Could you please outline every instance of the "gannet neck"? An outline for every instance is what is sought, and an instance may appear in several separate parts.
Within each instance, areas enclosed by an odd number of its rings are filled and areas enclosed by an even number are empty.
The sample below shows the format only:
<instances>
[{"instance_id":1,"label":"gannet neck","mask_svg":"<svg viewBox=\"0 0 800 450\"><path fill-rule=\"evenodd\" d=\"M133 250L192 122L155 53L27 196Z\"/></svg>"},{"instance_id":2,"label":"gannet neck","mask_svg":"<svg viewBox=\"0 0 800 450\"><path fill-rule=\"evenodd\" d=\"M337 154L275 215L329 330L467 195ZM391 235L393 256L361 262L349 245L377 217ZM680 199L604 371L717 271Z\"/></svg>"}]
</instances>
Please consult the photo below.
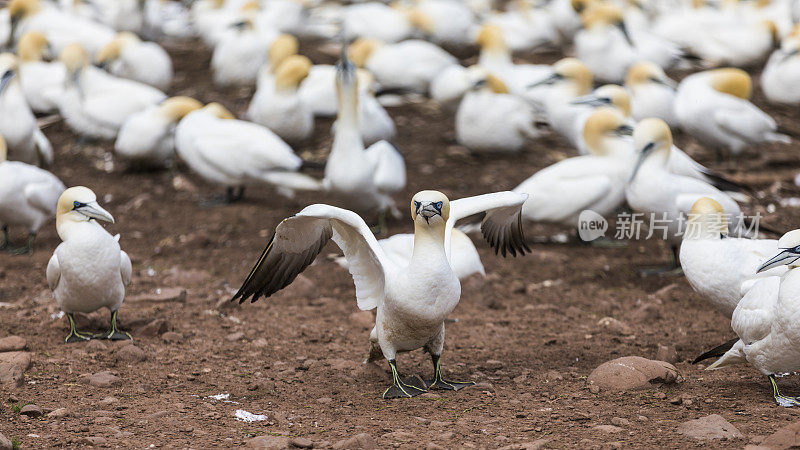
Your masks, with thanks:
<instances>
[{"instance_id":1,"label":"gannet neck","mask_svg":"<svg viewBox=\"0 0 800 450\"><path fill-rule=\"evenodd\" d=\"M337 133L344 127L349 127L354 129L358 129L358 83L357 78L353 77L351 82L343 84L337 83L337 97L338 105L337 128Z\"/></svg>"},{"instance_id":2,"label":"gannet neck","mask_svg":"<svg viewBox=\"0 0 800 450\"><path fill-rule=\"evenodd\" d=\"M0 137L0 163L4 163L7 159L7 145L5 140L1 134Z\"/></svg>"},{"instance_id":3,"label":"gannet neck","mask_svg":"<svg viewBox=\"0 0 800 450\"><path fill-rule=\"evenodd\" d=\"M444 248L445 226L443 222L435 224L427 225L422 219L418 219L415 223L414 243L414 247L411 260L411 264L418 262L442 259L446 259L446 253Z\"/></svg>"},{"instance_id":4,"label":"gannet neck","mask_svg":"<svg viewBox=\"0 0 800 450\"><path fill-rule=\"evenodd\" d=\"M56 229L58 234L62 241L66 241L73 237L87 234L95 231L99 224L94 220L75 212L71 212L57 216L56 223Z\"/></svg>"}]
</instances>

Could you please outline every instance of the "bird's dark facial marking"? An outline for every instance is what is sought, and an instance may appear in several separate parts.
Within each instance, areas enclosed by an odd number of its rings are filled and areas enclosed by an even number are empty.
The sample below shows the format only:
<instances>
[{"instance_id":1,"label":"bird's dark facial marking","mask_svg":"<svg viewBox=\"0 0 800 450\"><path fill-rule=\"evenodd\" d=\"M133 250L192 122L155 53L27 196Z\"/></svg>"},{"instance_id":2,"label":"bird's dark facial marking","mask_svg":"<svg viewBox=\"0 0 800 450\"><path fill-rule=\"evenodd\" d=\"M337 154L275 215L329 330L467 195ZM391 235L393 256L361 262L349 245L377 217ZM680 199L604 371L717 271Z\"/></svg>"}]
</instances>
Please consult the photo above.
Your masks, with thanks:
<instances>
[{"instance_id":1,"label":"bird's dark facial marking","mask_svg":"<svg viewBox=\"0 0 800 450\"><path fill-rule=\"evenodd\" d=\"M415 210L415 214L419 214L419 213L421 206L421 202L417 201L414 201Z\"/></svg>"},{"instance_id":2,"label":"bird's dark facial marking","mask_svg":"<svg viewBox=\"0 0 800 450\"><path fill-rule=\"evenodd\" d=\"M74 201L73 204L73 210L78 209L87 205L84 203L78 201Z\"/></svg>"},{"instance_id":3,"label":"bird's dark facial marking","mask_svg":"<svg viewBox=\"0 0 800 450\"><path fill-rule=\"evenodd\" d=\"M433 205L440 214L441 214L443 205L443 202L439 201L434 204Z\"/></svg>"}]
</instances>

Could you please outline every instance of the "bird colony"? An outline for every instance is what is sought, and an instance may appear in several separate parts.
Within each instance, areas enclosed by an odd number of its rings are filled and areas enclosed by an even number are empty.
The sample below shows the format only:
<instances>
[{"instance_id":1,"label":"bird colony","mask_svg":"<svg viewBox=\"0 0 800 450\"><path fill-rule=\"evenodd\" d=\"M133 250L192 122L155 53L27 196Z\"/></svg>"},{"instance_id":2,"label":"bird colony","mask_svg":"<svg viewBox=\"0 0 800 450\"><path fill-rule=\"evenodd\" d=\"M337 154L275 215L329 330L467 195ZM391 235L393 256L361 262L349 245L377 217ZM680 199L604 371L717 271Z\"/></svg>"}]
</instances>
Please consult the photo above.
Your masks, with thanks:
<instances>
[{"instance_id":1,"label":"bird colony","mask_svg":"<svg viewBox=\"0 0 800 450\"><path fill-rule=\"evenodd\" d=\"M526 448L617 445L683 447L722 438L718 445L770 442L790 408L800 407L800 386L789 376L800 370L800 231L797 218L800 120L800 0L446 0L344 1L314 0L8 0L0 11L0 379L4 390L0 448L81 445L227 447L246 443L257 448L499 447Z\"/></svg>"}]
</instances>

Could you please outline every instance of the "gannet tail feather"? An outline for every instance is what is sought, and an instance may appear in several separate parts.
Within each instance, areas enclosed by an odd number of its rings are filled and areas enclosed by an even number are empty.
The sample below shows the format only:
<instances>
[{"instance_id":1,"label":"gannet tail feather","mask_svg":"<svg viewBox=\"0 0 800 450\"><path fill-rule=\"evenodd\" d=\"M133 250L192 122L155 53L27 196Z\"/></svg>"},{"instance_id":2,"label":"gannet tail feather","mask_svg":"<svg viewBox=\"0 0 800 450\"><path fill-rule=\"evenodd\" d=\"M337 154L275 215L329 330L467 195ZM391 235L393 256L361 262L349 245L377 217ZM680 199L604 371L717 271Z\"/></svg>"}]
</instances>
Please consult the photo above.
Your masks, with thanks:
<instances>
[{"instance_id":1,"label":"gannet tail feather","mask_svg":"<svg viewBox=\"0 0 800 450\"><path fill-rule=\"evenodd\" d=\"M736 337L707 351L703 353L693 360L691 364L696 364L707 359L724 355L728 351L729 351L740 338Z\"/></svg>"}]
</instances>

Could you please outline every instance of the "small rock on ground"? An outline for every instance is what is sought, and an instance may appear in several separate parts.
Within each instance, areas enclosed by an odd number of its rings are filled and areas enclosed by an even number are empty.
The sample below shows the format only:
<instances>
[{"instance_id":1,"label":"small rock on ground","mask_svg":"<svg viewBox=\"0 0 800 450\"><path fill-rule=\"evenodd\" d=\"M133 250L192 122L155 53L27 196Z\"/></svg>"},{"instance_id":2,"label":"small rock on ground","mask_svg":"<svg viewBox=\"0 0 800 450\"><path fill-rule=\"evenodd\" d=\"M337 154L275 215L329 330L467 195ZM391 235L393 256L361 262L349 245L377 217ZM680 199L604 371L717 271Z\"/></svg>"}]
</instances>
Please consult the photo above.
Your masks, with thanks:
<instances>
[{"instance_id":1,"label":"small rock on ground","mask_svg":"<svg viewBox=\"0 0 800 450\"><path fill-rule=\"evenodd\" d=\"M782 428L766 438L760 445L773 449L783 449L796 448L800 447L800 421L797 421Z\"/></svg>"},{"instance_id":2,"label":"small rock on ground","mask_svg":"<svg viewBox=\"0 0 800 450\"><path fill-rule=\"evenodd\" d=\"M247 443L247 448L267 450L283 450L291 448L290 439L284 436L262 436L249 440Z\"/></svg>"},{"instance_id":3,"label":"small rock on ground","mask_svg":"<svg viewBox=\"0 0 800 450\"><path fill-rule=\"evenodd\" d=\"M136 346L131 344L123 347L114 353L114 359L118 362L138 362L145 361L147 358L146 353L140 348Z\"/></svg>"},{"instance_id":4,"label":"small rock on ground","mask_svg":"<svg viewBox=\"0 0 800 450\"><path fill-rule=\"evenodd\" d=\"M39 417L43 415L43 410L38 406L33 404L29 404L22 407L19 414L34 418Z\"/></svg>"},{"instance_id":5,"label":"small rock on ground","mask_svg":"<svg viewBox=\"0 0 800 450\"><path fill-rule=\"evenodd\" d=\"M121 379L112 373L108 371L104 371L93 374L86 374L82 375L81 380L82 384L88 384L95 387L108 387L117 385L121 384Z\"/></svg>"},{"instance_id":6,"label":"small rock on ground","mask_svg":"<svg viewBox=\"0 0 800 450\"><path fill-rule=\"evenodd\" d=\"M739 439L743 437L742 433L733 425L719 415L715 414L707 416L685 422L679 425L677 429L678 433L693 439L700 440L733 439Z\"/></svg>"},{"instance_id":7,"label":"small rock on ground","mask_svg":"<svg viewBox=\"0 0 800 450\"><path fill-rule=\"evenodd\" d=\"M0 352L19 351L24 350L27 344L25 339L18 336L8 336L0 339Z\"/></svg>"},{"instance_id":8,"label":"small rock on ground","mask_svg":"<svg viewBox=\"0 0 800 450\"><path fill-rule=\"evenodd\" d=\"M650 360L636 356L627 356L603 363L590 374L587 380L589 386L604 390L620 391L640 389L650 387L652 383L673 383L681 380L680 375L675 367L667 362Z\"/></svg>"},{"instance_id":9,"label":"small rock on ground","mask_svg":"<svg viewBox=\"0 0 800 450\"><path fill-rule=\"evenodd\" d=\"M13 448L12 442L1 433L0 434L0 450L12 450Z\"/></svg>"},{"instance_id":10,"label":"small rock on ground","mask_svg":"<svg viewBox=\"0 0 800 450\"><path fill-rule=\"evenodd\" d=\"M356 450L360 449L365 450L370 450L377 449L378 447L374 439L367 433L361 433L350 438L339 441L332 447L336 450Z\"/></svg>"}]
</instances>

